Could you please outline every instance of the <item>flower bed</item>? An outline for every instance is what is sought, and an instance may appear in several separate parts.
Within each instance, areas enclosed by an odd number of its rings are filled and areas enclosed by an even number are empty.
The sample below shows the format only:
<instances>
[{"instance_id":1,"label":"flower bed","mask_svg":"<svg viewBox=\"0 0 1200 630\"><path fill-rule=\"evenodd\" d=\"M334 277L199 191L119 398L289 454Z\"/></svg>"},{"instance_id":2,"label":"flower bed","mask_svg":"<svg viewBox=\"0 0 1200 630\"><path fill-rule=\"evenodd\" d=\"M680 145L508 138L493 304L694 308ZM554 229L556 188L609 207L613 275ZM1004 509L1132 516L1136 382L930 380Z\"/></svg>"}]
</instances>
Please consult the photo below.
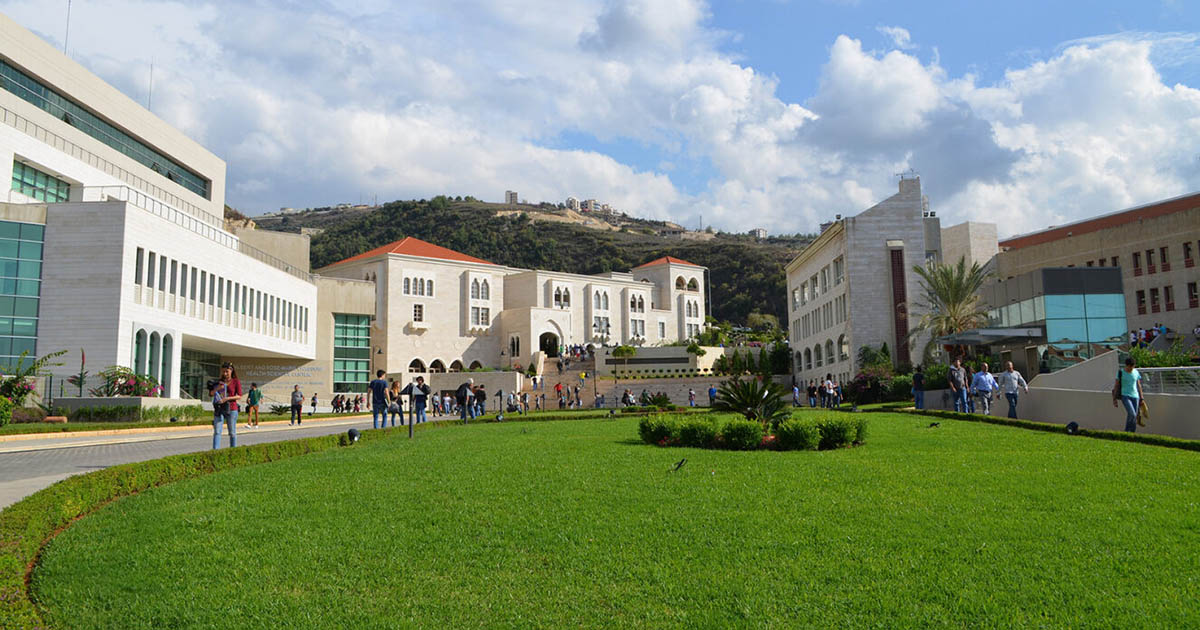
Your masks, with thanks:
<instances>
[{"instance_id":1,"label":"flower bed","mask_svg":"<svg viewBox=\"0 0 1200 630\"><path fill-rule=\"evenodd\" d=\"M828 450L858 445L865 442L867 421L865 416L854 414L829 413L820 417L797 417L782 421L769 430L762 424L736 417L705 413L686 416L658 413L643 417L638 424L639 437L646 443L661 446L676 446L738 450Z\"/></svg>"}]
</instances>

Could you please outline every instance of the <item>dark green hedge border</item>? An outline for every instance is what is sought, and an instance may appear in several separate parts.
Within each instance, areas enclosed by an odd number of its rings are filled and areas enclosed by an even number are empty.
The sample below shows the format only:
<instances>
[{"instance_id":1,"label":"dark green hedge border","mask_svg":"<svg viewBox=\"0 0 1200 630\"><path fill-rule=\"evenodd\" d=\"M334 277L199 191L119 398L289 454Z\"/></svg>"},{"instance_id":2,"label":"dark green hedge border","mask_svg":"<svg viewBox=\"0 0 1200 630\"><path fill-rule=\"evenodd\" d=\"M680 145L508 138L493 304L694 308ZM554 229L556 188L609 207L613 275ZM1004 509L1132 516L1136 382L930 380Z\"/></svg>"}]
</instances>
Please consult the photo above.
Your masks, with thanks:
<instances>
[{"instance_id":1,"label":"dark green hedge border","mask_svg":"<svg viewBox=\"0 0 1200 630\"><path fill-rule=\"evenodd\" d=\"M910 408L880 407L876 408L860 408L860 411L898 413L962 421L979 422L1054 433L1067 434L1066 426L1061 424L957 412L942 410L918 410ZM1136 443L1195 451L1200 451L1200 440L1191 440L1153 434L1100 430L1080 429L1078 435L1092 438Z\"/></svg>"},{"instance_id":2,"label":"dark green hedge border","mask_svg":"<svg viewBox=\"0 0 1200 630\"><path fill-rule=\"evenodd\" d=\"M337 434L171 456L159 459L115 466L66 479L31 495L0 512L0 629L45 630L46 626L28 594L28 580L42 550L56 535L77 520L115 500L166 484L199 477L216 472L330 450L348 445L347 432ZM505 422L600 419L609 415L601 410L562 411L505 415ZM360 442L370 442L384 438L406 435L408 426L361 431ZM422 430L463 425L459 420L416 425L415 429ZM477 422L496 422L495 415L481 417ZM641 409L641 414L652 413L654 409ZM626 414L614 414L613 418L630 416Z\"/></svg>"}]
</instances>

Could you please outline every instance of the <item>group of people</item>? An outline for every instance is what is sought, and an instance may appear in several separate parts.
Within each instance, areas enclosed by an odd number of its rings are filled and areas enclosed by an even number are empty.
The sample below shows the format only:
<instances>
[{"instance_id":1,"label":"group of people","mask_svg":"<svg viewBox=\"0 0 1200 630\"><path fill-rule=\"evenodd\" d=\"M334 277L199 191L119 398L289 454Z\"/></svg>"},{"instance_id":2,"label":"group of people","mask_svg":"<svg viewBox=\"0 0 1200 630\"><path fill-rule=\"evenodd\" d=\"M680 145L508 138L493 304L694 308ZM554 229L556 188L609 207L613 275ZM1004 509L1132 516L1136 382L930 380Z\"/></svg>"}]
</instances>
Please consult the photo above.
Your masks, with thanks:
<instances>
[{"instance_id":1,"label":"group of people","mask_svg":"<svg viewBox=\"0 0 1200 630\"><path fill-rule=\"evenodd\" d=\"M809 407L814 408L818 407L835 409L839 408L844 398L841 384L835 379L831 373L827 373L825 379L821 381L814 379L810 380L806 389L806 394ZM803 402L800 396L800 384L794 384L792 393L794 407L803 407Z\"/></svg>"},{"instance_id":2,"label":"group of people","mask_svg":"<svg viewBox=\"0 0 1200 630\"><path fill-rule=\"evenodd\" d=\"M1141 328L1129 331L1129 342L1131 347L1146 347L1155 340L1158 336L1166 334L1168 330L1166 326L1157 322L1155 325L1149 328ZM1193 332L1200 336L1200 325L1199 324Z\"/></svg>"},{"instance_id":3,"label":"group of people","mask_svg":"<svg viewBox=\"0 0 1200 630\"><path fill-rule=\"evenodd\" d=\"M973 370L970 365L964 366L961 358L956 358L948 371L947 376L954 404L954 411L962 413L975 413L978 407L980 414L991 415L991 402L998 400L1001 393L1008 402L1008 418L1017 418L1016 410L1021 388L1027 395L1029 391L1028 384L1019 371L1015 370L1011 361L1005 363L1005 370L995 375L991 373L986 362L979 365L978 370ZM919 366L913 376L916 409L923 409L924 374Z\"/></svg>"}]
</instances>

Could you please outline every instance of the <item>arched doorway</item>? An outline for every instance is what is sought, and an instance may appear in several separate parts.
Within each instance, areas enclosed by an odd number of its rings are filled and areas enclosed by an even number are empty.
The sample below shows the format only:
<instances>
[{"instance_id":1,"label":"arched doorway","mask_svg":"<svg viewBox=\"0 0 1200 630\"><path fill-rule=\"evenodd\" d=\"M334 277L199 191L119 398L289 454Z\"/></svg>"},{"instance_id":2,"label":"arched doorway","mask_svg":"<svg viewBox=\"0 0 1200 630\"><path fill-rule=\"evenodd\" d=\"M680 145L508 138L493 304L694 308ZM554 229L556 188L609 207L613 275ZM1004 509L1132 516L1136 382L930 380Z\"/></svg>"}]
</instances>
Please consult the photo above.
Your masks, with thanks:
<instances>
[{"instance_id":1,"label":"arched doorway","mask_svg":"<svg viewBox=\"0 0 1200 630\"><path fill-rule=\"evenodd\" d=\"M426 371L424 363L419 359L413 359L410 363L407 370L411 373L422 373Z\"/></svg>"},{"instance_id":2,"label":"arched doorway","mask_svg":"<svg viewBox=\"0 0 1200 630\"><path fill-rule=\"evenodd\" d=\"M546 332L539 336L539 349L550 358L555 358L559 356L559 336L552 332Z\"/></svg>"},{"instance_id":3,"label":"arched doorway","mask_svg":"<svg viewBox=\"0 0 1200 630\"><path fill-rule=\"evenodd\" d=\"M463 363L459 360L454 360L449 367L449 372L463 372Z\"/></svg>"},{"instance_id":4,"label":"arched doorway","mask_svg":"<svg viewBox=\"0 0 1200 630\"><path fill-rule=\"evenodd\" d=\"M469 369L474 370L478 370L482 368L483 367L481 363L477 360L471 362L470 367Z\"/></svg>"},{"instance_id":5,"label":"arched doorway","mask_svg":"<svg viewBox=\"0 0 1200 630\"><path fill-rule=\"evenodd\" d=\"M429 373L442 373L446 372L443 362L439 359L435 359L429 366Z\"/></svg>"}]
</instances>

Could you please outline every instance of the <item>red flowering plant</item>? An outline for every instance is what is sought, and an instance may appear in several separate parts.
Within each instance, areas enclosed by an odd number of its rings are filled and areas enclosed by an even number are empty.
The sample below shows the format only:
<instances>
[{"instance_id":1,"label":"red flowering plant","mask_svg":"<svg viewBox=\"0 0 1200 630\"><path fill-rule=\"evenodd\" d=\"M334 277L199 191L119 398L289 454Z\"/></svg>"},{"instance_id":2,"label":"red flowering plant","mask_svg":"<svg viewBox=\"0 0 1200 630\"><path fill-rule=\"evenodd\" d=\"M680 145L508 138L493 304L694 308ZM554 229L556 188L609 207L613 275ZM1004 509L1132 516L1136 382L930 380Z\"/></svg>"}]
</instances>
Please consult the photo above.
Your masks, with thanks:
<instances>
[{"instance_id":1,"label":"red flowering plant","mask_svg":"<svg viewBox=\"0 0 1200 630\"><path fill-rule=\"evenodd\" d=\"M61 365L61 363L53 363L52 359L62 355L65 351L54 352L26 363L28 352L21 353L14 365L5 370L5 374L0 379L0 397L8 398L17 407L23 406L27 398L34 390L32 379L42 374L47 367Z\"/></svg>"},{"instance_id":2,"label":"red flowering plant","mask_svg":"<svg viewBox=\"0 0 1200 630\"><path fill-rule=\"evenodd\" d=\"M154 377L146 375L138 375L129 368L121 366L110 366L98 374L101 380L101 386L89 390L92 396L99 397L134 396L141 397L158 397L162 395L163 388Z\"/></svg>"}]
</instances>

